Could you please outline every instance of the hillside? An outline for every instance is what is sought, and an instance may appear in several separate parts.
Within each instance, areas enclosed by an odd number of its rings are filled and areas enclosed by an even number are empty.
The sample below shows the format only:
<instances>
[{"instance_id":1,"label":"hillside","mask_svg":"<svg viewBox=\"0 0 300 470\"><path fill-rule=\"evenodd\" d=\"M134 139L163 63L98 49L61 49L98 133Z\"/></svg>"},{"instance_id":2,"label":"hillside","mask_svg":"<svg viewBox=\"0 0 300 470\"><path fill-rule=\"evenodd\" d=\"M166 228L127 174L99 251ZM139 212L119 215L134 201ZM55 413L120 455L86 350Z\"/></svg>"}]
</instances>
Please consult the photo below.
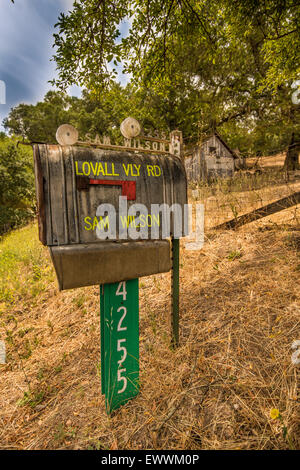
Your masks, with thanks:
<instances>
[{"instance_id":1,"label":"hillside","mask_svg":"<svg viewBox=\"0 0 300 470\"><path fill-rule=\"evenodd\" d=\"M157 275L140 279L140 340L141 394L110 417L106 417L100 381L99 288L95 287L58 292L48 253L37 240L37 225L30 225L7 236L0 244L1 299L0 308L0 339L5 340L7 351L7 364L0 366L0 449L277 449L300 448L299 371L291 362L291 343L300 338L299 294L300 260L299 206L244 227L236 232L225 232L210 235L201 251L185 251L183 241L181 255L181 294L180 347L174 351L170 349L167 322L170 300L170 274ZM271 419L270 412L272 408L280 409L281 419Z\"/></svg>"},{"instance_id":2,"label":"hillside","mask_svg":"<svg viewBox=\"0 0 300 470\"><path fill-rule=\"evenodd\" d=\"M251 167L257 163L258 167L265 168L283 168L285 162L286 156L286 152L282 152L274 155L270 155L258 157L251 157L246 159L246 166Z\"/></svg>"}]
</instances>

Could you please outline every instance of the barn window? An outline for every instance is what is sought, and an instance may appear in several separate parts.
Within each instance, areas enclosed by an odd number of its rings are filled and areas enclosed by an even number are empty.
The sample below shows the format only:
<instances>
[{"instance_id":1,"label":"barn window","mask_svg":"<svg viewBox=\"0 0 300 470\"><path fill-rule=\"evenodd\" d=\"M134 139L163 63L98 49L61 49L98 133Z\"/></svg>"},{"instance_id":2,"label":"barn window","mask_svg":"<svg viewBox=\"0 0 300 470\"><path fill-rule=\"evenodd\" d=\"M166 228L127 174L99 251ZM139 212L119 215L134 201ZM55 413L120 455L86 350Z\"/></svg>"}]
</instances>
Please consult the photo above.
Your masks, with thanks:
<instances>
[{"instance_id":1,"label":"barn window","mask_svg":"<svg viewBox=\"0 0 300 470\"><path fill-rule=\"evenodd\" d=\"M216 151L216 147L212 146L210 146L209 149L209 153L215 153Z\"/></svg>"}]
</instances>

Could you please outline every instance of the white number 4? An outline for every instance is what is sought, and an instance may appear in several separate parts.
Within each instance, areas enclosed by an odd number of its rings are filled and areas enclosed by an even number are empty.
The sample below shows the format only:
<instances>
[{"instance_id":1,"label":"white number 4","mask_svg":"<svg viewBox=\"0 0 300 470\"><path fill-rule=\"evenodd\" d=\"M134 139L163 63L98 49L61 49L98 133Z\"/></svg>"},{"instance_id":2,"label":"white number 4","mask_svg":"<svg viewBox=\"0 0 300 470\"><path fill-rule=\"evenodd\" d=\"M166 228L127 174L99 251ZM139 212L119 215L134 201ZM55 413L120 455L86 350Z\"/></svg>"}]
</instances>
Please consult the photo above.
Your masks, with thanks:
<instances>
[{"instance_id":1,"label":"white number 4","mask_svg":"<svg viewBox=\"0 0 300 470\"><path fill-rule=\"evenodd\" d=\"M116 295L121 295L123 298L123 300L126 300L127 293L126 288L126 281L123 281L119 283L116 293Z\"/></svg>"}]
</instances>

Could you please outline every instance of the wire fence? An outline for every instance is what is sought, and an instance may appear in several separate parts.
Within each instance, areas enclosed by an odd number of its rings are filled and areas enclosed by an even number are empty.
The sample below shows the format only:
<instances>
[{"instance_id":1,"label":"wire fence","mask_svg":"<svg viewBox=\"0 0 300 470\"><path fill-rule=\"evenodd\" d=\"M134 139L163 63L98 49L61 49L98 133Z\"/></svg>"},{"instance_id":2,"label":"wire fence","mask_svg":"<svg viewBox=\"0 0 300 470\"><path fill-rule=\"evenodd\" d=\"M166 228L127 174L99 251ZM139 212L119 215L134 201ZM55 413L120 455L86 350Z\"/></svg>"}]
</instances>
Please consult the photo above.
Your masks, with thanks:
<instances>
[{"instance_id":1,"label":"wire fence","mask_svg":"<svg viewBox=\"0 0 300 470\"><path fill-rule=\"evenodd\" d=\"M262 172L255 173L243 172L236 173L233 178L219 178L214 181L209 183L201 181L189 183L188 196L191 203L200 203L204 204L205 222L205 231L209 230L219 225L232 220L237 219L241 216L269 205L284 198L293 197L294 194L300 191L300 171L288 172L281 169L278 170L265 168ZM291 200L292 210L288 209L288 205L285 207L278 206L278 212L286 209L286 213L279 217L287 222L293 220L300 223L300 204L293 204ZM262 216L268 216L268 210L267 208L265 214L261 211Z\"/></svg>"}]
</instances>

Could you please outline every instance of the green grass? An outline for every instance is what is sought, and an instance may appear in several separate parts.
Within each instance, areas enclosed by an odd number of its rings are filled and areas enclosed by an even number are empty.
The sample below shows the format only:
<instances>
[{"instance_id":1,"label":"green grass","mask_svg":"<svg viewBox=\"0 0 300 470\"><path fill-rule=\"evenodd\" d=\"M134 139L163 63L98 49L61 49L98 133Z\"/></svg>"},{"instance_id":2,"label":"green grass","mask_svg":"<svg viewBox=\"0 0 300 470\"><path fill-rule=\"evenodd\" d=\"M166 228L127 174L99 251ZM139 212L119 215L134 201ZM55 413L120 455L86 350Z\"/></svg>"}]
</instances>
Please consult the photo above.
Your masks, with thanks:
<instances>
[{"instance_id":1,"label":"green grass","mask_svg":"<svg viewBox=\"0 0 300 470\"><path fill-rule=\"evenodd\" d=\"M25 391L23 397L24 398L19 399L17 403L17 405L21 407L24 406L28 405L32 408L34 408L38 405L42 403L44 399L44 393L43 391L35 392L33 393L29 391Z\"/></svg>"},{"instance_id":2,"label":"green grass","mask_svg":"<svg viewBox=\"0 0 300 470\"><path fill-rule=\"evenodd\" d=\"M14 231L5 236L0 239L0 315L10 305L21 299L27 300L35 297L45 290L50 283L54 280L54 273L47 250L40 242L38 238L38 230L36 224L31 224L23 228Z\"/></svg>"},{"instance_id":3,"label":"green grass","mask_svg":"<svg viewBox=\"0 0 300 470\"><path fill-rule=\"evenodd\" d=\"M235 251L230 252L228 256L227 257L228 260L233 261L236 259L238 259L242 257L244 255L240 252L242 251L237 250Z\"/></svg>"}]
</instances>

